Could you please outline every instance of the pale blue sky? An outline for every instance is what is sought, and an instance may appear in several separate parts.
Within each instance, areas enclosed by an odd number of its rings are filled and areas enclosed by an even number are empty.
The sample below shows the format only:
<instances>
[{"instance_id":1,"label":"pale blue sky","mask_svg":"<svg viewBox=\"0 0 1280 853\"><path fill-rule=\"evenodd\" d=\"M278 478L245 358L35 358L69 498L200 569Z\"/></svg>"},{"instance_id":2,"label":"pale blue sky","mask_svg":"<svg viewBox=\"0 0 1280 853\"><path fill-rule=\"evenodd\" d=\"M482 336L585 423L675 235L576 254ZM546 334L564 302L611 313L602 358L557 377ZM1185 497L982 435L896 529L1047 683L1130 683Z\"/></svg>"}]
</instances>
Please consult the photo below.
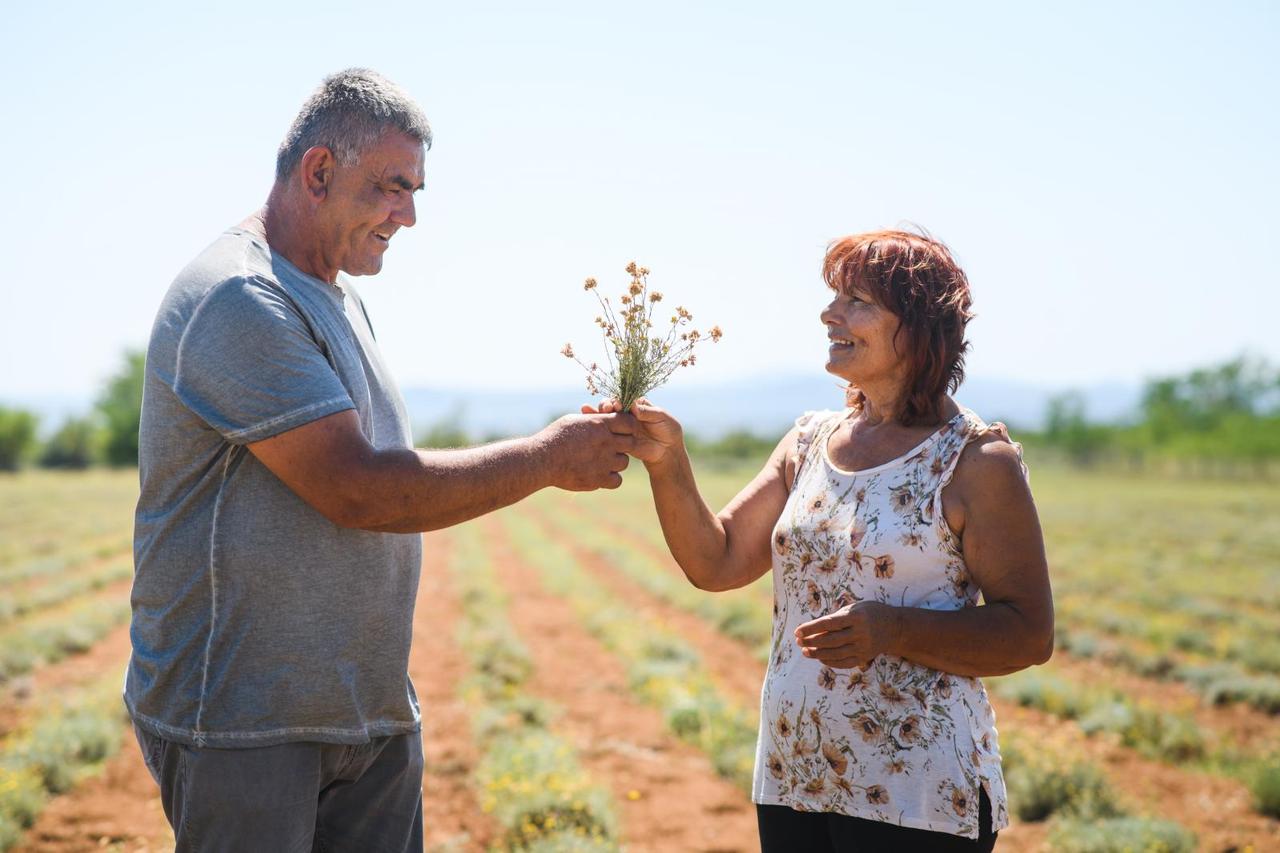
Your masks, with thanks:
<instances>
[{"instance_id":1,"label":"pale blue sky","mask_svg":"<svg viewBox=\"0 0 1280 853\"><path fill-rule=\"evenodd\" d=\"M971 276L977 308L969 373L1057 384L1131 380L1225 359L1247 349L1280 361L1277 197L1280 193L1280 7L1273 3L1071 3L816 3L384 3L374 4L222 2L199 11L172 4L26 4L6 11L0 46L3 181L0 232L5 258L0 325L0 399L91 392L116 366L121 348L144 345L160 296L178 270L220 231L260 205L270 185L276 145L301 102L325 73L355 64L377 68L420 100L436 130L417 226L396 236L380 276L358 280L392 368L403 385L572 386L581 378L558 351L566 340L594 353L594 304L579 287L585 275L616 291L632 257L653 268L652 284L727 334L680 383L822 369L826 341L816 316L827 298L817 273L826 241L844 233L911 221L949 242Z\"/></svg>"}]
</instances>

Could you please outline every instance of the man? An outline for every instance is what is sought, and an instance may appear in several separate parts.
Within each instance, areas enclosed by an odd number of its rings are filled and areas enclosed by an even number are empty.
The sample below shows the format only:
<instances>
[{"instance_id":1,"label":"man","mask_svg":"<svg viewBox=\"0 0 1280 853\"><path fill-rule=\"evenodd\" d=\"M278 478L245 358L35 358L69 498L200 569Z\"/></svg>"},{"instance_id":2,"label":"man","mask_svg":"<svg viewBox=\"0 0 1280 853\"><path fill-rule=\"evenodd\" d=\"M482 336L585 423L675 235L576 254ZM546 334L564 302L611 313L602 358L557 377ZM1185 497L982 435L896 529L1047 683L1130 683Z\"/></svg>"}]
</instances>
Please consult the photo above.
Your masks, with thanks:
<instances>
[{"instance_id":1,"label":"man","mask_svg":"<svg viewBox=\"0 0 1280 853\"><path fill-rule=\"evenodd\" d=\"M568 415L533 436L466 450L413 450L404 404L383 362L359 296L345 276L377 274L392 237L415 222L414 193L422 189L431 131L421 111L404 92L376 73L356 68L328 77L303 107L279 150L275 183L263 210L221 236L181 272L162 301L148 350L140 440L141 493L136 518L131 659L124 694L147 765L157 780L180 851L418 850L422 847L420 711L406 670L423 532L457 524L552 486L577 490L617 487L633 441L630 416Z\"/></svg>"}]
</instances>

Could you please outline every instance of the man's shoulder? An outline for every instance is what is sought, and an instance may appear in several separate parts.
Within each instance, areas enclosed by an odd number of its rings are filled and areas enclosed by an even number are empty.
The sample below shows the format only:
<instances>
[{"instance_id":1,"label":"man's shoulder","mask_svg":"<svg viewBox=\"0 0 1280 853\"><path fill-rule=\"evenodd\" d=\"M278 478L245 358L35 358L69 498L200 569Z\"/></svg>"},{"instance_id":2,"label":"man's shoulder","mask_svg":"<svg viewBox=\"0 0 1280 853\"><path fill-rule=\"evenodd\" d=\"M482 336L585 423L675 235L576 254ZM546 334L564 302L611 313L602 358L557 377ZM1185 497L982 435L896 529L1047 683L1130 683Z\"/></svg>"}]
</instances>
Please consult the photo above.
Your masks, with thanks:
<instances>
[{"instance_id":1,"label":"man's shoulder","mask_svg":"<svg viewBox=\"0 0 1280 853\"><path fill-rule=\"evenodd\" d=\"M264 248L249 233L234 228L224 232L195 256L176 276L170 290L202 296L227 282L258 280L268 284L274 278L268 256Z\"/></svg>"},{"instance_id":2,"label":"man's shoulder","mask_svg":"<svg viewBox=\"0 0 1280 853\"><path fill-rule=\"evenodd\" d=\"M161 305L160 314L179 326L184 325L199 311L210 305L226 305L230 307L237 303L252 304L254 294L268 294L277 298L283 295L283 289L273 274L267 254L250 235L237 229L231 229L222 234L198 254L180 271L171 284Z\"/></svg>"}]
</instances>

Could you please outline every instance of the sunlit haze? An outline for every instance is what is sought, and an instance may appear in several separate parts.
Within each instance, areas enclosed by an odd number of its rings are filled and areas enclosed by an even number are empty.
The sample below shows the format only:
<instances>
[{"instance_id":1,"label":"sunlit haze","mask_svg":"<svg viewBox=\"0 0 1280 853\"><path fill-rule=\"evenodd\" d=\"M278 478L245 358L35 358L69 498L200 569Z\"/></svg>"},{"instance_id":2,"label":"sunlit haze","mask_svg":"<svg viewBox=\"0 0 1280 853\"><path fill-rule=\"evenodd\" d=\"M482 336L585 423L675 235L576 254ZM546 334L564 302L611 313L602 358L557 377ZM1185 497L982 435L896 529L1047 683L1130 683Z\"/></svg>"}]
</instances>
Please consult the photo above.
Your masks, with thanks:
<instances>
[{"instance_id":1,"label":"sunlit haze","mask_svg":"<svg viewBox=\"0 0 1280 853\"><path fill-rule=\"evenodd\" d=\"M52 394L91 394L118 365L123 348L144 346L161 295L179 269L222 230L262 204L271 183L276 146L300 104L326 73L357 64L381 71L418 98L436 130L416 225L393 238L382 274L358 280L383 349L402 386L578 387L581 373L558 353L567 340L589 356L600 347L582 278L594 275L607 293L623 288L631 258L652 268L651 286L727 333L678 384L822 371L827 344L817 316L827 297L817 271L828 240L855 231L915 222L950 244L971 277L979 317L971 327L970 374L1062 386L1144 378L1223 360L1247 351L1280 360L1280 285L1274 260L1280 180L1280 6L1268 3L1190 4L829 4L389 3L360 5L223 2L204 12L170 4L17 4L4 13L1 156L8 169L0 221L6 267L0 321L0 401Z\"/></svg>"}]
</instances>

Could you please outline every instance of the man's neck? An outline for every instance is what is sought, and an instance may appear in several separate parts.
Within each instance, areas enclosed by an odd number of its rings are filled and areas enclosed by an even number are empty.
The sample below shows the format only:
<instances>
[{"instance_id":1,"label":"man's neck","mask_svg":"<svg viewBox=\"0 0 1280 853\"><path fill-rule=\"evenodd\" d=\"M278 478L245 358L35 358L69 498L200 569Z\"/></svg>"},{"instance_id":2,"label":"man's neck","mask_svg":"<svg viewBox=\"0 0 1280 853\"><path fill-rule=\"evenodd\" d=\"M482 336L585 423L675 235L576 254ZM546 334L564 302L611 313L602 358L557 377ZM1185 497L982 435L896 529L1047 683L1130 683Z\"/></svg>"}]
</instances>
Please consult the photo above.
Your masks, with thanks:
<instances>
[{"instance_id":1,"label":"man's neck","mask_svg":"<svg viewBox=\"0 0 1280 853\"><path fill-rule=\"evenodd\" d=\"M328 265L320 252L315 249L315 241L310 239L305 225L300 225L306 217L299 214L278 189L273 189L266 204L243 222L241 226L262 237L273 252L281 255L301 271L314 277L332 284L336 282L338 270Z\"/></svg>"}]
</instances>

